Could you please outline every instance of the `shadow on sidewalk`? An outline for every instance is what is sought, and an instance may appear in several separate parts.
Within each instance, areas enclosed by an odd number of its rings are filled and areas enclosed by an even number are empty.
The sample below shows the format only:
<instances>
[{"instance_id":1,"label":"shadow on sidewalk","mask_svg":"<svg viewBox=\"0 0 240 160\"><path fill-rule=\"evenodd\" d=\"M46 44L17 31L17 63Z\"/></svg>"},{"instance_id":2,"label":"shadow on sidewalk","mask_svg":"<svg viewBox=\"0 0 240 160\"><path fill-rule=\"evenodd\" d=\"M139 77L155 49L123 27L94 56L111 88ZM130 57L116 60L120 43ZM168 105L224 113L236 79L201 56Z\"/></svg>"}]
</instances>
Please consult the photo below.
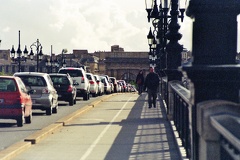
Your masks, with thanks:
<instances>
[{"instance_id":1,"label":"shadow on sidewalk","mask_svg":"<svg viewBox=\"0 0 240 160\"><path fill-rule=\"evenodd\" d=\"M174 136L172 131L170 122L166 119L166 112L162 100L160 96L158 96L157 108L153 108L149 109L147 103L147 94L143 94L142 96L139 96L129 115L126 119L122 120L120 124L122 128L115 140L111 148L107 154L104 160L122 160L133 159L144 160L148 159L171 160L177 160L181 159L177 146L175 142Z\"/></svg>"}]
</instances>

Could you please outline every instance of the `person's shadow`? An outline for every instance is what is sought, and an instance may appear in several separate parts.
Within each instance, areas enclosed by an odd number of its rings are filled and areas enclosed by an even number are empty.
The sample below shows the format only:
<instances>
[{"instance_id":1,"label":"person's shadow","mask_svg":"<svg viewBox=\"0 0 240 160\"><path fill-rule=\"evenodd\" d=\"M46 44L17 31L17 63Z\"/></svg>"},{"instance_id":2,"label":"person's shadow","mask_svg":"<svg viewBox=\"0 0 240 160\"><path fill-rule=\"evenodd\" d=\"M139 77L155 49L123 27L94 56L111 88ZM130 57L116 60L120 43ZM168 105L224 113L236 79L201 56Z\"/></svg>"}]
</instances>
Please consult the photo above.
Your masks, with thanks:
<instances>
[{"instance_id":1,"label":"person's shadow","mask_svg":"<svg viewBox=\"0 0 240 160\"><path fill-rule=\"evenodd\" d=\"M143 93L136 101L128 117L119 123L122 127L122 128L104 159L107 160L118 160L139 159L158 159L165 160L167 159L172 160L176 159L177 160L181 159L173 134L170 123L166 117L166 111L162 100L160 96L158 96L157 104L157 108L148 109L147 94Z\"/></svg>"}]
</instances>

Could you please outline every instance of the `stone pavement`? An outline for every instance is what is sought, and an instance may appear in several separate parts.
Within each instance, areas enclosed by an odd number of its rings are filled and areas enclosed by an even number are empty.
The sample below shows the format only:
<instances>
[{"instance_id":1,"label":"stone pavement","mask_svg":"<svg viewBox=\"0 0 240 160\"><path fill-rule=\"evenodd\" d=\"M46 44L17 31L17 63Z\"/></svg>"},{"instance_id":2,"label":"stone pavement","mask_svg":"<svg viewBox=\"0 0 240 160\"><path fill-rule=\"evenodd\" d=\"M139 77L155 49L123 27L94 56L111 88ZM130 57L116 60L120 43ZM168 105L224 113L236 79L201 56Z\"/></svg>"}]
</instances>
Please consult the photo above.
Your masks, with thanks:
<instances>
[{"instance_id":1,"label":"stone pavement","mask_svg":"<svg viewBox=\"0 0 240 160\"><path fill-rule=\"evenodd\" d=\"M29 148L25 151L13 158L13 160L84 160L136 160L157 160L177 160L182 159L179 149L176 143L170 122L166 119L166 112L160 96L158 97L157 108L153 108L149 109L147 103L147 94L143 93L141 96L131 93L124 94L114 95L100 103L89 111L82 114L60 129Z\"/></svg>"}]
</instances>

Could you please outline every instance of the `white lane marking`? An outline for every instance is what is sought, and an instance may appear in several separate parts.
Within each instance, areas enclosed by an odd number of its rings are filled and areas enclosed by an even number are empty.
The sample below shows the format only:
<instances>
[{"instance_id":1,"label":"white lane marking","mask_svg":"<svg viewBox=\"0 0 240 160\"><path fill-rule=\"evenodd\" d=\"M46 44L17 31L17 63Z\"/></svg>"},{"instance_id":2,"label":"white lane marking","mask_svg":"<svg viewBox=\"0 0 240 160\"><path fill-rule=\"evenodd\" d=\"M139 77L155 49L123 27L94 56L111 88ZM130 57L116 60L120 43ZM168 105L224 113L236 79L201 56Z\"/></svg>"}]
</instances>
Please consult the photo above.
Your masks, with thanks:
<instances>
[{"instance_id":1,"label":"white lane marking","mask_svg":"<svg viewBox=\"0 0 240 160\"><path fill-rule=\"evenodd\" d=\"M104 135L113 123L115 120L123 110L126 106L128 102L129 102L132 97L131 96L123 106L113 118L110 122L104 129L101 133L93 143L92 145L91 143L91 145L85 153L80 159L80 160L84 160L90 155L92 151L96 146L99 142L100 140Z\"/></svg>"}]
</instances>

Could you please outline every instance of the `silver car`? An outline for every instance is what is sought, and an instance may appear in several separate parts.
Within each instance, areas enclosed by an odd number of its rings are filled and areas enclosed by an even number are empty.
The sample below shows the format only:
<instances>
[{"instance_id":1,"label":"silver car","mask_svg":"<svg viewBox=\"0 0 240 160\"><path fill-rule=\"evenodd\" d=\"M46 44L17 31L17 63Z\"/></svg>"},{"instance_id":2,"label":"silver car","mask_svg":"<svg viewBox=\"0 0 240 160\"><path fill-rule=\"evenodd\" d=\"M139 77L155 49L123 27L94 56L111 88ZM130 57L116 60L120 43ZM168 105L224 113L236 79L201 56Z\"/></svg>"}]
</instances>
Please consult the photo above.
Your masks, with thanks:
<instances>
[{"instance_id":1,"label":"silver car","mask_svg":"<svg viewBox=\"0 0 240 160\"><path fill-rule=\"evenodd\" d=\"M104 93L107 94L111 94L111 86L108 81L106 77L104 76L100 76L101 81L104 85Z\"/></svg>"},{"instance_id":2,"label":"silver car","mask_svg":"<svg viewBox=\"0 0 240 160\"><path fill-rule=\"evenodd\" d=\"M34 90L35 92L31 94L32 102L33 103L32 108L35 109L39 109L44 110L46 111L46 115L50 115L53 113L57 113L58 105L58 96L57 92L54 87L52 81L50 77L47 73L31 72L17 72L19 73L15 73L14 76L20 77L24 83L26 87Z\"/></svg>"}]
</instances>

